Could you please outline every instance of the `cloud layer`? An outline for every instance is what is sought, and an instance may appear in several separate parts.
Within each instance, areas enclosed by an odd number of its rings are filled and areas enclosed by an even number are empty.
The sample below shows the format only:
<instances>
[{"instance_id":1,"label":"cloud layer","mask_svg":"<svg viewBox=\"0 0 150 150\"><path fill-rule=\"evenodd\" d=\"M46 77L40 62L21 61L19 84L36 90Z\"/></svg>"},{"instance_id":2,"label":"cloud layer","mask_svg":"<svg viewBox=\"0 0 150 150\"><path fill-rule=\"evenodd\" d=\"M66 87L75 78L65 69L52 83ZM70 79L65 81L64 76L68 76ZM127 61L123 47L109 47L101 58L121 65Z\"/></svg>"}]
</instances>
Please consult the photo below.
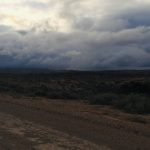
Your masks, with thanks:
<instances>
[{"instance_id":1,"label":"cloud layer","mask_svg":"<svg viewBox=\"0 0 150 150\"><path fill-rule=\"evenodd\" d=\"M117 0L114 2L111 0L75 0L77 1L69 0L28 0L20 2L19 0L15 0L15 5L10 1L4 3L0 1L0 6L3 10L0 16L1 20L0 29L0 67L47 67L53 69L81 69L85 70L106 69L141 69L150 68L150 21L149 17L150 13L150 4L149 0ZM6 6L12 8L16 7L20 11L20 15L13 10L5 11Z\"/></svg>"}]
</instances>

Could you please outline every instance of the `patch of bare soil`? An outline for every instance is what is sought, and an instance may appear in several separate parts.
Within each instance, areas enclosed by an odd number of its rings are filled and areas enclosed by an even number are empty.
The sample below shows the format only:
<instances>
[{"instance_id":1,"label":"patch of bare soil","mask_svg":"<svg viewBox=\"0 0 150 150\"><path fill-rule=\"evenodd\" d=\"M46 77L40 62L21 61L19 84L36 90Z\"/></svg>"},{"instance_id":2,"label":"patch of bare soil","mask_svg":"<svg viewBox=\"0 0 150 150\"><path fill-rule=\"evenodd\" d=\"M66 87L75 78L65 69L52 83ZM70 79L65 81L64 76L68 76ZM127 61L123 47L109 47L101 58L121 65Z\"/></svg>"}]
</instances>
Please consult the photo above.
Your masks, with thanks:
<instances>
[{"instance_id":1,"label":"patch of bare soil","mask_svg":"<svg viewBox=\"0 0 150 150\"><path fill-rule=\"evenodd\" d=\"M26 149L31 150L29 149L40 150L85 150L86 147L86 150L111 150L103 146L99 146L91 142L74 137L72 137L67 134L54 130L50 128L39 125L33 123L28 121L24 121L11 115L0 113L0 146L1 144L0 149L3 150L11 149L12 150L22 150Z\"/></svg>"},{"instance_id":2,"label":"patch of bare soil","mask_svg":"<svg viewBox=\"0 0 150 150\"><path fill-rule=\"evenodd\" d=\"M150 136L150 115L144 115L130 114L122 112L119 110L114 109L108 106L98 106L88 105L84 103L75 101L57 100L46 99L36 98L30 98L26 97L22 98L14 97L7 95L0 95L0 97L3 97L3 99L0 98L0 102L6 102L12 104L38 110L49 113L57 114L62 116L66 116L83 120L90 121L90 122L103 124L114 128L120 129L120 128L129 132L132 132L140 134L146 136Z\"/></svg>"}]
</instances>

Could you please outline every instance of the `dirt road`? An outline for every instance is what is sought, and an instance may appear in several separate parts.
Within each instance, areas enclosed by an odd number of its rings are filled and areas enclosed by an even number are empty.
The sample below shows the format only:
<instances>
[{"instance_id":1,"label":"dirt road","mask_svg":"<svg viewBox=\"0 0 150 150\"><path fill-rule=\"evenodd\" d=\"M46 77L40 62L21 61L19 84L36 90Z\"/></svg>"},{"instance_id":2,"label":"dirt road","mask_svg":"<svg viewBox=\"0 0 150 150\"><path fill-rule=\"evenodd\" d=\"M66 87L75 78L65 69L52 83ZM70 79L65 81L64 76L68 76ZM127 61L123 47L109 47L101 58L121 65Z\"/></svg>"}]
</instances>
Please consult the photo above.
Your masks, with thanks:
<instances>
[{"instance_id":1,"label":"dirt road","mask_svg":"<svg viewBox=\"0 0 150 150\"><path fill-rule=\"evenodd\" d=\"M86 146L87 148L85 149L90 150L111 150L106 147L97 145L88 141L73 137L69 136L69 135L59 131L57 131L49 127L41 126L43 125L38 125L29 121L22 120L12 115L9 115L4 113L0 113L0 150L66 150L74 150L72 149L84 150Z\"/></svg>"},{"instance_id":2,"label":"dirt road","mask_svg":"<svg viewBox=\"0 0 150 150\"><path fill-rule=\"evenodd\" d=\"M53 150L51 149L57 150L66 149L70 150L80 149L92 150L96 149L101 150L134 150L150 150L150 138L149 125L146 129L142 128L144 125L141 126L142 133L137 130L136 132L131 130L124 130L121 125L116 127L109 121L100 118L100 122L96 122L89 119L85 119L81 117L76 117L72 115L68 115L65 113L60 113L53 111L43 111L42 108L38 109L31 107L29 107L15 103L11 103L6 101L0 101L0 149L5 150L13 149L16 145L19 149L32 149ZM54 144L50 143L49 140L53 137L55 140ZM143 131L147 129L147 130L148 131Z\"/></svg>"}]
</instances>

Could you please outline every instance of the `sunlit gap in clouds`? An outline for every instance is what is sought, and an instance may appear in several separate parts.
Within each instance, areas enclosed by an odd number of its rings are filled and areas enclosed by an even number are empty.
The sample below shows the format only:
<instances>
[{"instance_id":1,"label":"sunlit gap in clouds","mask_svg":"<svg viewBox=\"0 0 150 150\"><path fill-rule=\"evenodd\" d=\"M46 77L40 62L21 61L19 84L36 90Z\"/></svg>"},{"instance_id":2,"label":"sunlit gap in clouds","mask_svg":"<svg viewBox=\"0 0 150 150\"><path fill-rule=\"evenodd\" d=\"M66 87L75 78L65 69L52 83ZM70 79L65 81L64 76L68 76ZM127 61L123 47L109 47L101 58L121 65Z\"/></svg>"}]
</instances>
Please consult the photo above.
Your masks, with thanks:
<instances>
[{"instance_id":1,"label":"sunlit gap in clouds","mask_svg":"<svg viewBox=\"0 0 150 150\"><path fill-rule=\"evenodd\" d=\"M60 17L59 11L61 8L61 6L58 2L54 3L54 1L30 1L31 0L23 1L18 0L10 1L4 1L0 0L0 9L1 11L0 15L1 21L1 25L10 26L18 30L22 29L25 30L34 29L38 28L40 30L54 31L67 32L69 31L69 24L64 18Z\"/></svg>"}]
</instances>

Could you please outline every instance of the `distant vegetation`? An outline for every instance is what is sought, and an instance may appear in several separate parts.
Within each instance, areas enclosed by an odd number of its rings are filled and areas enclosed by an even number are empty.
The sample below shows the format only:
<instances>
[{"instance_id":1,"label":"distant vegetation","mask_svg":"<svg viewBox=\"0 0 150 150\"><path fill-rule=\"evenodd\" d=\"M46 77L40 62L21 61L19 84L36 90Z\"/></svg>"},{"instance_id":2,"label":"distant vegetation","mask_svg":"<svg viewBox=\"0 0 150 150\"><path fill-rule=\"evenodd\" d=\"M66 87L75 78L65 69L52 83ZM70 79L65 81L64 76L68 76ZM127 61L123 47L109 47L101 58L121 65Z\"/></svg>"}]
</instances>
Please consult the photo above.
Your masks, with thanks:
<instances>
[{"instance_id":1,"label":"distant vegetation","mask_svg":"<svg viewBox=\"0 0 150 150\"><path fill-rule=\"evenodd\" d=\"M60 99L79 100L83 100L87 101L91 104L102 105L110 105L116 108L132 113L141 113L150 114L150 71L115 71L93 72L78 72L74 71L46 72L42 73L34 72L35 73L29 72L27 73L23 72L19 72L14 72L8 73L0 72L0 92L4 92L13 94L36 97L46 97L52 99Z\"/></svg>"},{"instance_id":2,"label":"distant vegetation","mask_svg":"<svg viewBox=\"0 0 150 150\"><path fill-rule=\"evenodd\" d=\"M150 97L144 95L132 93L133 94L124 95L126 94L106 93L105 94L101 94L94 96L95 97L91 100L90 101L91 104L98 104L107 105L111 105L115 108L118 108L127 112L133 113L137 113L141 114L143 113L147 114L150 113Z\"/></svg>"}]
</instances>

